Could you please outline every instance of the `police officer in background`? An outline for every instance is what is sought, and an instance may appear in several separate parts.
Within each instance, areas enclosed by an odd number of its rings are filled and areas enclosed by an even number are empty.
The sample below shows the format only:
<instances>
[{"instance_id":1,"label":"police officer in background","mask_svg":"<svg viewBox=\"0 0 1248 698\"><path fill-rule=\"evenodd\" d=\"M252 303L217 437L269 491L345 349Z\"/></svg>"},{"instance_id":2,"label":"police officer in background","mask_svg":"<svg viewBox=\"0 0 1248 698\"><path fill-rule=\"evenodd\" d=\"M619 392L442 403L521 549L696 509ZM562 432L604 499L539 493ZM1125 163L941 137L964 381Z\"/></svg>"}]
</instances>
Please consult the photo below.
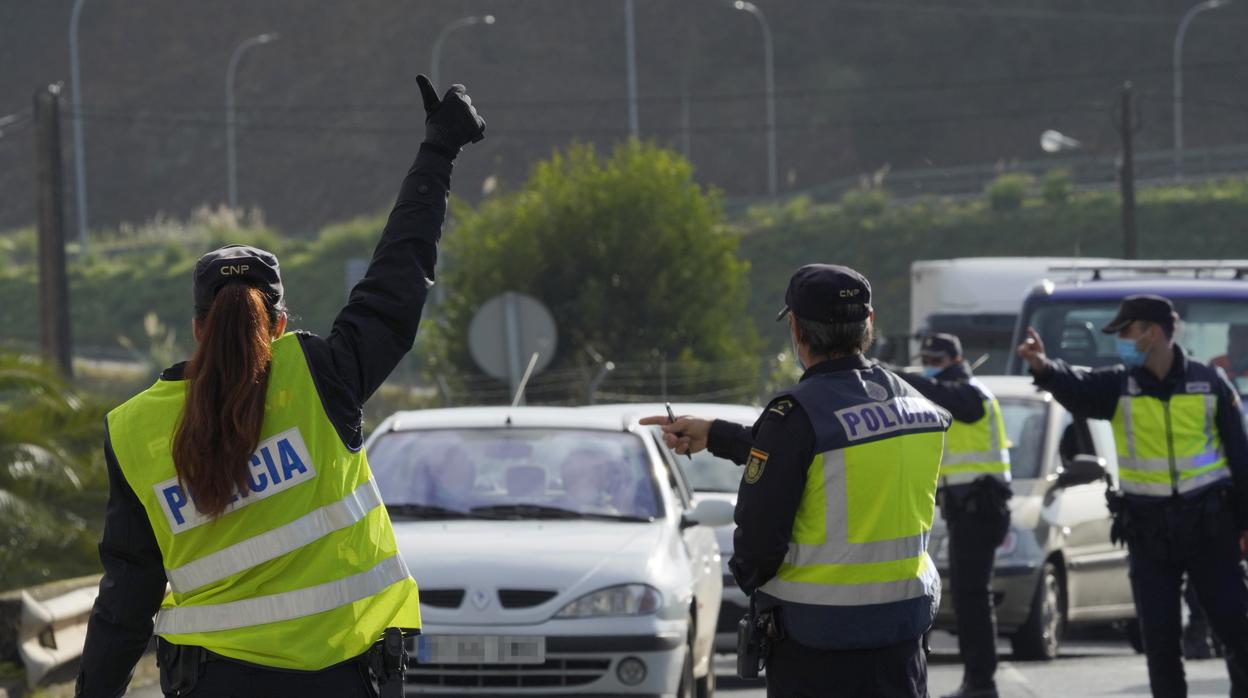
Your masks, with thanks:
<instances>
[{"instance_id":1,"label":"police officer in background","mask_svg":"<svg viewBox=\"0 0 1248 698\"><path fill-rule=\"evenodd\" d=\"M1248 589L1240 562L1248 533L1248 447L1239 397L1222 370L1191 360L1173 339L1178 319L1170 300L1152 294L1124 298L1116 315L1102 330L1117 335L1117 351L1123 364L1091 372L1046 358L1044 344L1033 328L1017 352L1029 364L1037 386L1048 391L1075 416L1111 420L1117 445L1121 499L1111 500L1117 537L1125 537L1128 548L1131 583L1144 643L1153 696L1168 698L1187 695L1181 652L1181 585L1185 571L1225 650L1233 696L1248 696Z\"/></svg>"},{"instance_id":2,"label":"police officer in background","mask_svg":"<svg viewBox=\"0 0 1248 698\"><path fill-rule=\"evenodd\" d=\"M816 264L800 268L790 281L780 319L787 318L796 355L805 372L798 384L774 397L753 427L687 417L648 417L642 423L662 425L668 445L682 454L708 448L713 454L746 465L735 514L736 527L731 568L740 587L752 597L752 612L770 619L763 624L771 647L765 657L768 696L795 698L884 696L927 697L927 666L921 638L930 627L939 602L940 578L926 551L933 514L938 471L949 415L887 370L868 361L862 353L871 345L874 317L868 280L844 266Z\"/></svg>"},{"instance_id":3,"label":"police officer in background","mask_svg":"<svg viewBox=\"0 0 1248 698\"><path fill-rule=\"evenodd\" d=\"M941 332L925 337L921 344L922 376L902 372L899 376L934 403L949 411L954 421L948 432L940 474L939 504L948 529L950 575L959 649L965 667L962 686L946 698L996 698L994 674L997 666L996 623L991 584L996 549L1009 529L1010 468L1005 427L999 404L988 388L975 378L963 358L959 337Z\"/></svg>"},{"instance_id":4,"label":"police officer in background","mask_svg":"<svg viewBox=\"0 0 1248 698\"><path fill-rule=\"evenodd\" d=\"M110 494L99 551L104 573L90 619L76 693L80 698L113 698L124 694L133 669L155 632L162 691L168 696L267 698L274 696L375 697L369 674L380 679L386 692L402 692L402 630L420 628L418 591L397 546L391 524L362 450L362 405L411 349L434 270L453 162L463 145L483 138L484 124L459 84L440 97L424 76L417 77L426 112L426 134L368 268L325 338L305 333L286 334L285 296L277 259L263 250L234 244L204 255L193 269L193 327L197 346L190 360L166 369L155 384L108 414L105 448Z\"/></svg>"}]
</instances>

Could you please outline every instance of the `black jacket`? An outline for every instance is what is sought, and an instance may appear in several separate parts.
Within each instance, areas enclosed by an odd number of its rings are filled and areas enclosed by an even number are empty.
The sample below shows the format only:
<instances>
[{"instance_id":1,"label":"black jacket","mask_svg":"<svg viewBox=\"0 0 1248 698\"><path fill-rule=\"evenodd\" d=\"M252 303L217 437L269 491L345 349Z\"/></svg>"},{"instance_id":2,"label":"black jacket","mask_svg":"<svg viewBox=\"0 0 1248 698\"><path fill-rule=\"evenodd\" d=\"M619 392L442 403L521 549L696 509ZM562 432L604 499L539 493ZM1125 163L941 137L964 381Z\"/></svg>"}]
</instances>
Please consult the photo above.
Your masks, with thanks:
<instances>
[{"instance_id":1,"label":"black jacket","mask_svg":"<svg viewBox=\"0 0 1248 698\"><path fill-rule=\"evenodd\" d=\"M1175 391L1178 384L1187 375L1190 363L1215 371L1189 359L1179 345L1174 345L1174 363L1165 378L1160 380L1145 368L1128 368L1121 365L1090 371L1072 367L1060 360L1051 361L1043 372L1034 375L1037 387L1044 389L1076 417L1110 420L1117 410L1125 373L1134 379L1142 395L1168 400ZM1240 531L1248 531L1248 438L1245 434L1244 419L1238 393L1220 369L1216 369L1217 378L1213 387L1217 397L1215 420L1232 476L1234 506ZM1198 491L1191 496L1200 496L1203 491Z\"/></svg>"},{"instance_id":2,"label":"black jacket","mask_svg":"<svg viewBox=\"0 0 1248 698\"><path fill-rule=\"evenodd\" d=\"M451 161L423 145L404 181L364 278L355 286L326 338L303 332L297 333L326 412L345 445L354 450L363 446L362 406L412 347L434 271L452 170ZM111 489L99 551L104 574L90 618L76 696L108 698L124 695L135 665L152 637L153 619L165 593L166 581L162 557L145 510L125 479L106 434L105 454ZM162 380L181 380L184 363L162 371Z\"/></svg>"}]
</instances>

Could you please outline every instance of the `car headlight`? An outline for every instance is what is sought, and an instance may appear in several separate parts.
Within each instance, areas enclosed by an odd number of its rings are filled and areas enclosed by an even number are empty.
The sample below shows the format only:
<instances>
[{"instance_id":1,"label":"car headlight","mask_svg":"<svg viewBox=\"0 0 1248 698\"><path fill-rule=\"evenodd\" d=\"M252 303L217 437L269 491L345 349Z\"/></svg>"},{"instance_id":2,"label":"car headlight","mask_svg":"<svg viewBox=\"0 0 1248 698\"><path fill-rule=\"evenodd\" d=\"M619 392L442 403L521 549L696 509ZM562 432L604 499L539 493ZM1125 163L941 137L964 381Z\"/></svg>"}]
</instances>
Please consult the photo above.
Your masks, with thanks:
<instances>
[{"instance_id":1,"label":"car headlight","mask_svg":"<svg viewBox=\"0 0 1248 698\"><path fill-rule=\"evenodd\" d=\"M585 595L569 603L555 614L554 618L586 618L612 616L648 615L656 612L661 606L662 596L658 590L643 584L630 584L605 588Z\"/></svg>"}]
</instances>

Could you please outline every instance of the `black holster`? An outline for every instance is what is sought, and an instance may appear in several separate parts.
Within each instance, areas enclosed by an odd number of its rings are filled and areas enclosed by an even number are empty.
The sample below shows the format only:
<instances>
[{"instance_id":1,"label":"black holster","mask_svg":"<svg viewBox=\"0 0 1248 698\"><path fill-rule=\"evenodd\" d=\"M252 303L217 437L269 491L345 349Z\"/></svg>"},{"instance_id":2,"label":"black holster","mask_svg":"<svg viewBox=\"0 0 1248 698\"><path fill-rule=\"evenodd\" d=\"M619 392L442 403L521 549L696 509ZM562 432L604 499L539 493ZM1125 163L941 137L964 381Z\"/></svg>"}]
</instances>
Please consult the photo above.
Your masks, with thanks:
<instances>
[{"instance_id":1,"label":"black holster","mask_svg":"<svg viewBox=\"0 0 1248 698\"><path fill-rule=\"evenodd\" d=\"M201 675L203 665L207 660L207 651L201 646L178 645L167 642L162 638L158 638L156 655L159 672L161 690L165 696L179 696L186 695L193 691Z\"/></svg>"},{"instance_id":2,"label":"black holster","mask_svg":"<svg viewBox=\"0 0 1248 698\"><path fill-rule=\"evenodd\" d=\"M758 678L775 643L783 639L783 633L779 619L779 609L775 608L760 612L756 608L753 597L751 597L749 609L738 623L737 664L737 674L740 678L751 679Z\"/></svg>"},{"instance_id":3,"label":"black holster","mask_svg":"<svg viewBox=\"0 0 1248 698\"><path fill-rule=\"evenodd\" d=\"M403 698L404 688L404 680L409 658L404 641L404 631L396 626L384 630L383 639L372 646L367 654L369 669L378 683L379 698Z\"/></svg>"}]
</instances>

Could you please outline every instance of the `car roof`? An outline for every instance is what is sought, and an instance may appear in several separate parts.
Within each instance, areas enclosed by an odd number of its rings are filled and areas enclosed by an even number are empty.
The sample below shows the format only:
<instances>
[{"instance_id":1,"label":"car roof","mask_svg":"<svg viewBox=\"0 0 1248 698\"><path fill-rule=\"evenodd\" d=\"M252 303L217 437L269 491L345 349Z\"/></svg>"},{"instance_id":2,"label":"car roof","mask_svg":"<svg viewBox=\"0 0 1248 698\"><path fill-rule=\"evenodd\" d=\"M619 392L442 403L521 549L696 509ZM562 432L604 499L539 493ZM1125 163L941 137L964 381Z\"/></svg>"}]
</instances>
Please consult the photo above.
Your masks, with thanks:
<instances>
[{"instance_id":1,"label":"car roof","mask_svg":"<svg viewBox=\"0 0 1248 698\"><path fill-rule=\"evenodd\" d=\"M494 427L588 429L620 431L627 430L631 422L616 414L590 411L578 408L556 407L526 407L489 406L481 407L446 408L396 412L388 420L388 429L392 431L449 428L485 428Z\"/></svg>"},{"instance_id":2,"label":"car roof","mask_svg":"<svg viewBox=\"0 0 1248 698\"><path fill-rule=\"evenodd\" d=\"M752 423L762 411L760 407L749 405L714 403L672 402L672 409L678 415L689 415L738 421L746 420ZM597 413L617 415L621 418L633 419L646 416L666 414L666 403L655 402L651 403L622 403L600 404L582 407L578 409Z\"/></svg>"},{"instance_id":3,"label":"car roof","mask_svg":"<svg viewBox=\"0 0 1248 698\"><path fill-rule=\"evenodd\" d=\"M1238 300L1248 299L1248 281L1228 279L1203 279L1158 277L1087 281L1075 283L1043 283L1034 288L1028 300L1041 297L1051 300L1118 300L1129 295L1141 293L1151 293L1175 299L1188 298L1222 298Z\"/></svg>"},{"instance_id":4,"label":"car roof","mask_svg":"<svg viewBox=\"0 0 1248 698\"><path fill-rule=\"evenodd\" d=\"M1030 376L1009 376L993 375L991 376L975 376L998 398L1026 398L1043 400L1047 401L1051 399L1047 392L1039 389L1034 385L1033 380Z\"/></svg>"}]
</instances>

